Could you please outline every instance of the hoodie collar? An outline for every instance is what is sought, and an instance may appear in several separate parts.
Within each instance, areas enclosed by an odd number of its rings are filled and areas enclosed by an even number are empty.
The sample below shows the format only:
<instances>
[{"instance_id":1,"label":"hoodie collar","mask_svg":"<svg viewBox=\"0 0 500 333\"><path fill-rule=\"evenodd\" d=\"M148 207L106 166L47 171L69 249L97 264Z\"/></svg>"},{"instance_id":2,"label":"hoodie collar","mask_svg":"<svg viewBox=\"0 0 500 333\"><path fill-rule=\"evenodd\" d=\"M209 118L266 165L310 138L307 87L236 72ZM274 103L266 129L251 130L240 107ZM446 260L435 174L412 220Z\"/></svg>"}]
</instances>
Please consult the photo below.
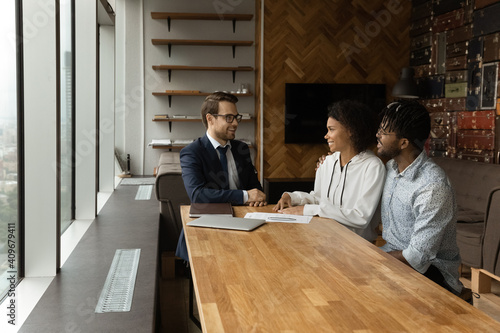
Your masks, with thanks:
<instances>
[{"instance_id":1,"label":"hoodie collar","mask_svg":"<svg viewBox=\"0 0 500 333\"><path fill-rule=\"evenodd\" d=\"M348 161L349 163L354 164L359 163L357 162L362 161L368 157L369 157L370 154L373 154L373 152L369 150L365 150L367 151L363 151L354 156L350 161ZM335 159L340 161L340 153L338 153Z\"/></svg>"}]
</instances>

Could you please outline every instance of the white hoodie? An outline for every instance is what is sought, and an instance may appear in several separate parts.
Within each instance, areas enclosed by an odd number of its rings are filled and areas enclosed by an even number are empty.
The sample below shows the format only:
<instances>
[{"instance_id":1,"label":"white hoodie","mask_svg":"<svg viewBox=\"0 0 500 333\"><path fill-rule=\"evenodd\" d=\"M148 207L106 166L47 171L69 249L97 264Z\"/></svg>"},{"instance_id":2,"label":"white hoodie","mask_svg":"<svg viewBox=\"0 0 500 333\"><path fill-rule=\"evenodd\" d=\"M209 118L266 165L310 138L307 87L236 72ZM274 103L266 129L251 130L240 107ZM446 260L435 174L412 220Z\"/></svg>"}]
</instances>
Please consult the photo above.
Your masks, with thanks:
<instances>
[{"instance_id":1,"label":"white hoodie","mask_svg":"<svg viewBox=\"0 0 500 333\"><path fill-rule=\"evenodd\" d=\"M373 218L378 206L385 180L385 165L372 151L368 150L355 155L341 170L340 163L340 153L336 152L328 156L316 172L314 190L309 193L298 191L290 193L293 206L304 205L304 215L316 215L336 220L361 236L370 241L374 240L376 236L375 230L379 222L379 218Z\"/></svg>"}]
</instances>

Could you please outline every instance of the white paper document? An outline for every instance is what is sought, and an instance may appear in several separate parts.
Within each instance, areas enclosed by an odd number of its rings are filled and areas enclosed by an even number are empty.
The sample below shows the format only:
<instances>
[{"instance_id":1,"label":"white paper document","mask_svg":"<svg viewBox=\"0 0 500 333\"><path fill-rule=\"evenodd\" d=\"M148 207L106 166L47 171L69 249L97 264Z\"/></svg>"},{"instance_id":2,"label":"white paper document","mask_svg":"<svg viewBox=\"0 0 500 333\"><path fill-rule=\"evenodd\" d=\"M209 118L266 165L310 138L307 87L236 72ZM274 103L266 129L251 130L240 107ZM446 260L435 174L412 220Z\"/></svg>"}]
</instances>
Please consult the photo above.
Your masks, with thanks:
<instances>
[{"instance_id":1,"label":"white paper document","mask_svg":"<svg viewBox=\"0 0 500 333\"><path fill-rule=\"evenodd\" d=\"M271 213L264 213L255 212L251 213L246 213L245 218L263 219L267 222L274 222L293 223L297 223L308 224L311 220L313 216L306 216L289 214Z\"/></svg>"}]
</instances>

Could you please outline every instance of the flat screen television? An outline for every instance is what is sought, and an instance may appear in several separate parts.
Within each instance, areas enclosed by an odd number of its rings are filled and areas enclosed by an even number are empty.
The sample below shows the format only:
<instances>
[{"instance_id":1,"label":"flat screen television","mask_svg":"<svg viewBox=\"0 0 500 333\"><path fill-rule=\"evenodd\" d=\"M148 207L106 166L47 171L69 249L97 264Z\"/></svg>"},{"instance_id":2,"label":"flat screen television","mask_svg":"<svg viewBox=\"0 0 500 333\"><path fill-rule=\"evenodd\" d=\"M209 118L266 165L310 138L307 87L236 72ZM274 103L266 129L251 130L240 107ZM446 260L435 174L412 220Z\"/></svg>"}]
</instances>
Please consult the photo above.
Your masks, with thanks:
<instances>
[{"instance_id":1,"label":"flat screen television","mask_svg":"<svg viewBox=\"0 0 500 333\"><path fill-rule=\"evenodd\" d=\"M314 83L286 83L285 100L285 144L308 144L325 143L326 125L328 112L327 107L334 102L346 99L356 100L364 103L371 108L374 112L379 113L386 105L386 88L385 84L344 84L334 83L330 84Z\"/></svg>"}]
</instances>

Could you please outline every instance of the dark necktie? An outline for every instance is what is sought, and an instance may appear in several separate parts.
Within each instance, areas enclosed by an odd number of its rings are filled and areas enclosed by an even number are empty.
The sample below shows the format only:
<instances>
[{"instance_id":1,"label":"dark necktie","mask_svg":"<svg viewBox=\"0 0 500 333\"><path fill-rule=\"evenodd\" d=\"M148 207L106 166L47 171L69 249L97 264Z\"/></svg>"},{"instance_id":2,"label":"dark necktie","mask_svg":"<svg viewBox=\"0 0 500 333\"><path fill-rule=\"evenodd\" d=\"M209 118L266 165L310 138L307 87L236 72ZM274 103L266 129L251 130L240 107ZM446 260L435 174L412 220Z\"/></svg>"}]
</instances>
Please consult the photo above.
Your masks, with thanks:
<instances>
[{"instance_id":1,"label":"dark necktie","mask_svg":"<svg viewBox=\"0 0 500 333\"><path fill-rule=\"evenodd\" d=\"M221 177L223 180L223 188L225 189L229 189L228 167L228 166L226 153L228 146L224 147L220 146L216 148L219 152L220 156L220 160L223 171L223 177Z\"/></svg>"}]
</instances>

